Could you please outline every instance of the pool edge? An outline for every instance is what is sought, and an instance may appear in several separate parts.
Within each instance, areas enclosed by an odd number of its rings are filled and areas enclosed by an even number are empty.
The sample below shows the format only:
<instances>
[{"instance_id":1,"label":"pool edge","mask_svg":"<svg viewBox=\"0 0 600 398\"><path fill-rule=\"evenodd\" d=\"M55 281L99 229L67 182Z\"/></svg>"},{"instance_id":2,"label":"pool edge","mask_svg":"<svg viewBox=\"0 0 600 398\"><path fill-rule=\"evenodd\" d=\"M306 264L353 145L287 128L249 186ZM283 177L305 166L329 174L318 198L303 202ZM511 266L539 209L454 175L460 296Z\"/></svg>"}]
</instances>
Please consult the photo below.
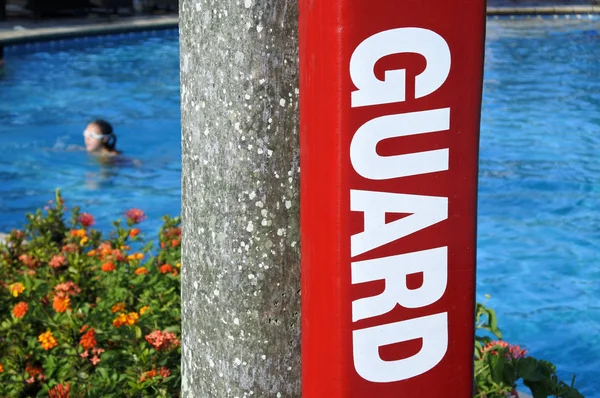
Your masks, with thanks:
<instances>
[{"instance_id":1,"label":"pool edge","mask_svg":"<svg viewBox=\"0 0 600 398\"><path fill-rule=\"evenodd\" d=\"M0 33L0 47L35 42L40 42L65 39L72 39L82 37L97 36L148 30L156 30L177 28L179 20L178 16L167 16L158 18L133 20L93 24L89 25L62 27L54 27L26 30L12 31Z\"/></svg>"}]
</instances>

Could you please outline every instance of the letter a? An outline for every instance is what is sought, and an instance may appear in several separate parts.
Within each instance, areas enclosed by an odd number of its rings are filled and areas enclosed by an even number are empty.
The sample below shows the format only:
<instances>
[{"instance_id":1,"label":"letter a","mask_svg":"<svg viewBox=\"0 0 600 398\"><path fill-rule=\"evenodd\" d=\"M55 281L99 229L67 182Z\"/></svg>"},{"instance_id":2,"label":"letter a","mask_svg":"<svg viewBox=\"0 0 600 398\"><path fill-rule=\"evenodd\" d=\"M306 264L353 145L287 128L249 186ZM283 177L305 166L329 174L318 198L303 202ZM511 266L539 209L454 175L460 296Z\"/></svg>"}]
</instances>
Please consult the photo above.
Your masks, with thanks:
<instances>
[{"instance_id":1,"label":"letter a","mask_svg":"<svg viewBox=\"0 0 600 398\"><path fill-rule=\"evenodd\" d=\"M351 236L351 258L383 245L401 238L445 220L448 216L448 198L441 197L369 191L357 190L351 190L350 202L352 211L359 211L364 213L364 231ZM385 223L385 213L408 213L412 215L389 223Z\"/></svg>"}]
</instances>

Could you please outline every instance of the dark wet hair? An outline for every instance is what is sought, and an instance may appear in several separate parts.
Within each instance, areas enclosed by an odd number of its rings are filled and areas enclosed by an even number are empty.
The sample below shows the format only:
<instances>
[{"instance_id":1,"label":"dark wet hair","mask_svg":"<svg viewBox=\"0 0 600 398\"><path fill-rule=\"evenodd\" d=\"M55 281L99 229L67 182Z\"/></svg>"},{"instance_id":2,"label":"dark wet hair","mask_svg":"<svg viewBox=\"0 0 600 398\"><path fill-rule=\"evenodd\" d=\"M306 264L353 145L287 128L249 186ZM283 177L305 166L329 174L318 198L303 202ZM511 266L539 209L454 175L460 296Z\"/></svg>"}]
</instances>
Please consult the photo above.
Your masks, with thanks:
<instances>
[{"instance_id":1,"label":"dark wet hair","mask_svg":"<svg viewBox=\"0 0 600 398\"><path fill-rule=\"evenodd\" d=\"M107 142L103 141L103 145L105 149L113 151L116 145L117 139L116 135L114 134L112 125L106 121L101 119L97 119L90 122L90 124L95 124L100 130L101 134L108 137Z\"/></svg>"}]
</instances>

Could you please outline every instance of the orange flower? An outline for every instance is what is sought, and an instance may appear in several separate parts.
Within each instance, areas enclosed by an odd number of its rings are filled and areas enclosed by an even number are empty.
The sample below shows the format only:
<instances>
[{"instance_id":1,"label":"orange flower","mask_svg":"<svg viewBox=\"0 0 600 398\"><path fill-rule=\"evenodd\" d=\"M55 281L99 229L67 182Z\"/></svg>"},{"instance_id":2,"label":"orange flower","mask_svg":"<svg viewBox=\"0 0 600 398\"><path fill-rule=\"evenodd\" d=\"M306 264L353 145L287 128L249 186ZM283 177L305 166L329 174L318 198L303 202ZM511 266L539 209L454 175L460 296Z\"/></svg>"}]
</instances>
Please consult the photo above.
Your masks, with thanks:
<instances>
[{"instance_id":1,"label":"orange flower","mask_svg":"<svg viewBox=\"0 0 600 398\"><path fill-rule=\"evenodd\" d=\"M95 347L97 343L95 337L95 329L91 328L81 337L79 345L80 344L84 349L91 349Z\"/></svg>"},{"instance_id":2,"label":"orange flower","mask_svg":"<svg viewBox=\"0 0 600 398\"><path fill-rule=\"evenodd\" d=\"M113 321L113 325L118 328L123 325L126 324L127 320L127 315L125 314L119 314Z\"/></svg>"},{"instance_id":3,"label":"orange flower","mask_svg":"<svg viewBox=\"0 0 600 398\"><path fill-rule=\"evenodd\" d=\"M140 378L140 382L143 382L149 379L156 377L157 374L156 369L152 369L152 370L145 372L144 372Z\"/></svg>"},{"instance_id":4,"label":"orange flower","mask_svg":"<svg viewBox=\"0 0 600 398\"><path fill-rule=\"evenodd\" d=\"M174 247L178 247L180 243L180 240L176 239L173 239L171 242L171 246Z\"/></svg>"},{"instance_id":5,"label":"orange flower","mask_svg":"<svg viewBox=\"0 0 600 398\"><path fill-rule=\"evenodd\" d=\"M53 268L58 268L62 266L66 265L67 261L66 257L63 255L56 255L54 256L53 256L49 263L49 266Z\"/></svg>"},{"instance_id":6,"label":"orange flower","mask_svg":"<svg viewBox=\"0 0 600 398\"><path fill-rule=\"evenodd\" d=\"M70 385L68 382L66 385L60 384L57 385L48 391L49 397L50 398L70 398Z\"/></svg>"},{"instance_id":7,"label":"orange flower","mask_svg":"<svg viewBox=\"0 0 600 398\"><path fill-rule=\"evenodd\" d=\"M0 362L0 373L3 373L4 372L4 368L2 364Z\"/></svg>"},{"instance_id":8,"label":"orange flower","mask_svg":"<svg viewBox=\"0 0 600 398\"><path fill-rule=\"evenodd\" d=\"M131 238L135 238L140 233L140 229L138 228L133 228L129 233L129 237Z\"/></svg>"},{"instance_id":9,"label":"orange flower","mask_svg":"<svg viewBox=\"0 0 600 398\"><path fill-rule=\"evenodd\" d=\"M13 309L13 315L17 318L22 318L27 312L29 308L27 303L25 302L19 302Z\"/></svg>"},{"instance_id":10,"label":"orange flower","mask_svg":"<svg viewBox=\"0 0 600 398\"><path fill-rule=\"evenodd\" d=\"M113 320L113 325L118 328L123 325L133 326L137 322L139 318L139 314L135 312L130 312L132 313L126 314L122 313Z\"/></svg>"},{"instance_id":11,"label":"orange flower","mask_svg":"<svg viewBox=\"0 0 600 398\"><path fill-rule=\"evenodd\" d=\"M125 245L123 245L119 248L122 250L130 250L131 248L132 247Z\"/></svg>"},{"instance_id":12,"label":"orange flower","mask_svg":"<svg viewBox=\"0 0 600 398\"><path fill-rule=\"evenodd\" d=\"M130 312L127 316L127 321L126 321L128 326L132 326L137 323L137 322L139 319L139 314L135 312Z\"/></svg>"},{"instance_id":13,"label":"orange flower","mask_svg":"<svg viewBox=\"0 0 600 398\"><path fill-rule=\"evenodd\" d=\"M126 212L126 216L128 220L134 224L135 224L139 223L145 219L146 219L146 217L143 211L138 209L131 209Z\"/></svg>"},{"instance_id":14,"label":"orange flower","mask_svg":"<svg viewBox=\"0 0 600 398\"><path fill-rule=\"evenodd\" d=\"M142 253L134 253L130 255L126 258L130 261L135 260L141 260L143 259L145 255Z\"/></svg>"},{"instance_id":15,"label":"orange flower","mask_svg":"<svg viewBox=\"0 0 600 398\"><path fill-rule=\"evenodd\" d=\"M70 232L70 236L83 238L84 237L87 235L87 231L84 229L80 229L78 230L71 230Z\"/></svg>"},{"instance_id":16,"label":"orange flower","mask_svg":"<svg viewBox=\"0 0 600 398\"><path fill-rule=\"evenodd\" d=\"M78 220L81 224L84 227L88 227L92 226L95 222L94 218L91 214L87 213L82 213L78 218Z\"/></svg>"},{"instance_id":17,"label":"orange flower","mask_svg":"<svg viewBox=\"0 0 600 398\"><path fill-rule=\"evenodd\" d=\"M114 313L119 312L123 312L125 309L125 303L119 302L112 306L111 311Z\"/></svg>"},{"instance_id":18,"label":"orange flower","mask_svg":"<svg viewBox=\"0 0 600 398\"><path fill-rule=\"evenodd\" d=\"M165 243L163 242L160 243L161 248L165 249L163 248L165 248Z\"/></svg>"},{"instance_id":19,"label":"orange flower","mask_svg":"<svg viewBox=\"0 0 600 398\"><path fill-rule=\"evenodd\" d=\"M57 340L54 337L51 332L52 331L48 331L43 333L38 337L38 340L41 344L43 349L45 350L49 350L57 346L58 344Z\"/></svg>"},{"instance_id":20,"label":"orange flower","mask_svg":"<svg viewBox=\"0 0 600 398\"><path fill-rule=\"evenodd\" d=\"M24 286L22 283L18 282L16 283L14 283L9 286L9 290L14 297L18 297L18 295L24 291Z\"/></svg>"},{"instance_id":21,"label":"orange flower","mask_svg":"<svg viewBox=\"0 0 600 398\"><path fill-rule=\"evenodd\" d=\"M95 250L91 250L86 254L91 257L92 257L96 255L97 254L97 250L93 249Z\"/></svg>"},{"instance_id":22,"label":"orange flower","mask_svg":"<svg viewBox=\"0 0 600 398\"><path fill-rule=\"evenodd\" d=\"M162 274L167 274L165 273L172 272L174 270L172 266L169 264L163 264L159 269Z\"/></svg>"},{"instance_id":23,"label":"orange flower","mask_svg":"<svg viewBox=\"0 0 600 398\"><path fill-rule=\"evenodd\" d=\"M81 333L85 332L89 327L88 325L85 325L81 327L80 332Z\"/></svg>"},{"instance_id":24,"label":"orange flower","mask_svg":"<svg viewBox=\"0 0 600 398\"><path fill-rule=\"evenodd\" d=\"M134 272L135 275L143 275L148 273L148 270L144 267L139 267L141 268L137 268Z\"/></svg>"},{"instance_id":25,"label":"orange flower","mask_svg":"<svg viewBox=\"0 0 600 398\"><path fill-rule=\"evenodd\" d=\"M145 313L146 312L150 310L152 308L149 306L144 306L140 308L139 313L140 315L144 315Z\"/></svg>"},{"instance_id":26,"label":"orange flower","mask_svg":"<svg viewBox=\"0 0 600 398\"><path fill-rule=\"evenodd\" d=\"M110 272L115 270L116 269L115 265L111 262L107 262L107 263L102 264L101 269L105 272Z\"/></svg>"},{"instance_id":27,"label":"orange flower","mask_svg":"<svg viewBox=\"0 0 600 398\"><path fill-rule=\"evenodd\" d=\"M54 308L56 312L61 313L66 312L69 308L70 310L70 298L57 295L55 295L53 301L53 308Z\"/></svg>"}]
</instances>

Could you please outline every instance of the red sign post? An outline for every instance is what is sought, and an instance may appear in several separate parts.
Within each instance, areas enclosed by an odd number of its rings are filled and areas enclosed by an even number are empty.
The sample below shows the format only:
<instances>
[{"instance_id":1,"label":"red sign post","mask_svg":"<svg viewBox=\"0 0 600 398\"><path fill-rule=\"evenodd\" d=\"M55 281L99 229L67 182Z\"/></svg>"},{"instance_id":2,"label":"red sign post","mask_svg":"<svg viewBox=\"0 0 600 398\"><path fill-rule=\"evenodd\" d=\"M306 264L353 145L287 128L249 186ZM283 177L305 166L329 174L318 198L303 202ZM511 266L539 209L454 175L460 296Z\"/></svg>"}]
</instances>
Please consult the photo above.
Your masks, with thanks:
<instances>
[{"instance_id":1,"label":"red sign post","mask_svg":"<svg viewBox=\"0 0 600 398\"><path fill-rule=\"evenodd\" d=\"M381 397L437 398L442 397L464 398L472 396L477 179L479 125L482 83L485 18L485 1L473 0L457 2L434 0L300 0L301 179L302 289L302 377L304 398Z\"/></svg>"}]
</instances>

